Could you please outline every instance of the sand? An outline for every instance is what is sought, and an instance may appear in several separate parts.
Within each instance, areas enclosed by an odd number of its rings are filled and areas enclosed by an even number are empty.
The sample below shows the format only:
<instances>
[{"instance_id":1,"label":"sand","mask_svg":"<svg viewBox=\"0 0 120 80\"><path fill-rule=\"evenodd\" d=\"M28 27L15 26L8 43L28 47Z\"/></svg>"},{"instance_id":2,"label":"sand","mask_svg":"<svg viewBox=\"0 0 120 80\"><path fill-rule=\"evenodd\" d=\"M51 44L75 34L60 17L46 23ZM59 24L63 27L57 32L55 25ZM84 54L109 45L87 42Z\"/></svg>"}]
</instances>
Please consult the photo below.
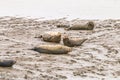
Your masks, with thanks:
<instances>
[{"instance_id":1,"label":"sand","mask_svg":"<svg viewBox=\"0 0 120 80\"><path fill-rule=\"evenodd\" d=\"M17 63L11 68L4 68L0 67L0 80L119 80L120 78L120 20L111 20L113 19L105 20L91 20L92 21L96 22L95 23L95 27L93 31L77 30L78 31L73 30L67 31L62 28L57 28L55 25L59 24L57 23L67 24L84 23L90 20L82 20L78 19L71 20L69 21L63 18L54 20L45 20L33 19L22 17L12 17L6 16L8 17L0 17L0 58L1 60L12 59L17 61ZM76 47L73 47L73 50L67 54L63 54L59 55L49 54L39 53L35 51L34 51L30 49L40 44L54 44L52 43L42 41L39 37L46 31L60 31L62 34L72 36L84 38L88 38L88 40L80 46ZM64 44L62 42L62 40L60 44Z\"/></svg>"}]
</instances>

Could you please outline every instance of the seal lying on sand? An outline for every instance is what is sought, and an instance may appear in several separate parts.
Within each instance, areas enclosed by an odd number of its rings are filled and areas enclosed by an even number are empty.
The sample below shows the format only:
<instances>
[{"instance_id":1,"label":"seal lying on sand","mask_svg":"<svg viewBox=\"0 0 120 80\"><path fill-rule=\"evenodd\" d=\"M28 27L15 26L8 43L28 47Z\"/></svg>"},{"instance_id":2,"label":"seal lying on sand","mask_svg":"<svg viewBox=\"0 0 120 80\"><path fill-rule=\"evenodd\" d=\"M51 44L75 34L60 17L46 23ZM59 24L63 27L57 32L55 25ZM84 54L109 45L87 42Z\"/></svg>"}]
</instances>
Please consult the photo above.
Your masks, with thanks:
<instances>
[{"instance_id":1,"label":"seal lying on sand","mask_svg":"<svg viewBox=\"0 0 120 80\"><path fill-rule=\"evenodd\" d=\"M61 33L59 32L47 32L43 34L42 37L44 41L48 42L52 42L59 43L61 40Z\"/></svg>"},{"instance_id":2,"label":"seal lying on sand","mask_svg":"<svg viewBox=\"0 0 120 80\"><path fill-rule=\"evenodd\" d=\"M42 53L56 54L65 54L71 51L71 48L66 46L60 45L41 45L36 47L32 50Z\"/></svg>"},{"instance_id":3,"label":"seal lying on sand","mask_svg":"<svg viewBox=\"0 0 120 80\"><path fill-rule=\"evenodd\" d=\"M94 26L94 23L91 21L86 24L82 24L84 25L79 24L73 25L66 29L67 30L93 30Z\"/></svg>"},{"instance_id":4,"label":"seal lying on sand","mask_svg":"<svg viewBox=\"0 0 120 80\"><path fill-rule=\"evenodd\" d=\"M5 61L0 61L0 67L12 67L16 62L17 61L11 60L3 60Z\"/></svg>"},{"instance_id":5,"label":"seal lying on sand","mask_svg":"<svg viewBox=\"0 0 120 80\"><path fill-rule=\"evenodd\" d=\"M66 37L63 37L63 41L64 45L71 47L78 46L79 46L84 43L87 39L75 38L69 38L68 36L64 36Z\"/></svg>"}]
</instances>

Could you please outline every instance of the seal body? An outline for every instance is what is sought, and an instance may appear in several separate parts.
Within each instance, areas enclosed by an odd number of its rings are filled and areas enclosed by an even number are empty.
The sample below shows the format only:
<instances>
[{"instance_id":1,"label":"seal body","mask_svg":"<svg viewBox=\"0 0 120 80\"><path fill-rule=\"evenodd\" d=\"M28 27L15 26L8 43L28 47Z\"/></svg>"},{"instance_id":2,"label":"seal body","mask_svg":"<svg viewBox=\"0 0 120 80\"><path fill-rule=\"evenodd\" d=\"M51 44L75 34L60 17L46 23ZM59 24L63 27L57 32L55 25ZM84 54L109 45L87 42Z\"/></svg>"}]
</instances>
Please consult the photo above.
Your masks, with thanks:
<instances>
[{"instance_id":1,"label":"seal body","mask_svg":"<svg viewBox=\"0 0 120 80\"><path fill-rule=\"evenodd\" d=\"M73 25L70 27L65 30L93 30L94 28L94 23L93 22L89 22L86 24L79 24Z\"/></svg>"},{"instance_id":2,"label":"seal body","mask_svg":"<svg viewBox=\"0 0 120 80\"><path fill-rule=\"evenodd\" d=\"M59 32L47 32L43 34L42 37L44 41L49 42L59 43L61 40L61 33Z\"/></svg>"},{"instance_id":3,"label":"seal body","mask_svg":"<svg viewBox=\"0 0 120 80\"><path fill-rule=\"evenodd\" d=\"M71 48L66 46L60 45L40 45L36 47L32 50L42 53L56 54L65 54L71 51Z\"/></svg>"},{"instance_id":4,"label":"seal body","mask_svg":"<svg viewBox=\"0 0 120 80\"><path fill-rule=\"evenodd\" d=\"M12 67L16 62L17 61L11 60L3 60L5 61L0 61L0 67Z\"/></svg>"},{"instance_id":5,"label":"seal body","mask_svg":"<svg viewBox=\"0 0 120 80\"><path fill-rule=\"evenodd\" d=\"M64 45L71 47L77 46L81 46L87 39L75 38L64 37L63 40Z\"/></svg>"}]
</instances>

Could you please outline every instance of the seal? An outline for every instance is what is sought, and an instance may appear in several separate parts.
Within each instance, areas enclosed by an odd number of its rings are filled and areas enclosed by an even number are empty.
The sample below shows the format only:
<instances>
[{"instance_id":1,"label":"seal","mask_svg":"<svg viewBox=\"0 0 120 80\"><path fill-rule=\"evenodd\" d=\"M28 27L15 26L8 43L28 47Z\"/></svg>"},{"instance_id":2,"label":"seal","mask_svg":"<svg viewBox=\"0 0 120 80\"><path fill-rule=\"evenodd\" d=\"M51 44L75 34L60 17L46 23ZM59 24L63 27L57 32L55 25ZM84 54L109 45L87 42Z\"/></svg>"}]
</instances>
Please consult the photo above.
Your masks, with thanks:
<instances>
[{"instance_id":1,"label":"seal","mask_svg":"<svg viewBox=\"0 0 120 80\"><path fill-rule=\"evenodd\" d=\"M0 61L0 67L12 67L16 62L17 61L11 60L2 60L4 61Z\"/></svg>"},{"instance_id":2,"label":"seal","mask_svg":"<svg viewBox=\"0 0 120 80\"><path fill-rule=\"evenodd\" d=\"M59 43L61 40L61 33L59 32L45 32L42 36L43 41L50 42Z\"/></svg>"},{"instance_id":3,"label":"seal","mask_svg":"<svg viewBox=\"0 0 120 80\"><path fill-rule=\"evenodd\" d=\"M91 21L85 24L79 24L73 25L66 29L67 30L93 30L95 25L93 24L95 23Z\"/></svg>"},{"instance_id":4,"label":"seal","mask_svg":"<svg viewBox=\"0 0 120 80\"><path fill-rule=\"evenodd\" d=\"M65 45L71 47L77 46L81 46L87 39L75 38L74 37L70 38L68 36L64 36L63 39L64 46Z\"/></svg>"},{"instance_id":5,"label":"seal","mask_svg":"<svg viewBox=\"0 0 120 80\"><path fill-rule=\"evenodd\" d=\"M33 49L32 50L42 53L55 54L66 54L71 51L71 48L63 45L47 45L43 44L45 45L40 45L36 47Z\"/></svg>"}]
</instances>

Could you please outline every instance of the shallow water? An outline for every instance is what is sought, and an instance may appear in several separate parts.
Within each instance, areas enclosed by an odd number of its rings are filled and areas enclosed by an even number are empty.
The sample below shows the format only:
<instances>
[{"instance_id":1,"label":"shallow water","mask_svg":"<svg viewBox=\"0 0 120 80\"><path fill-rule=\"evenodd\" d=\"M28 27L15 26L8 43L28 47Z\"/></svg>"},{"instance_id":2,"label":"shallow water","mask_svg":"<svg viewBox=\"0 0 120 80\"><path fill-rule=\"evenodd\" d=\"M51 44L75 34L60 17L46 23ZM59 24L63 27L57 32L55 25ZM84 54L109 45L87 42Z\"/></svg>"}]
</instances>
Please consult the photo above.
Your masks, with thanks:
<instances>
[{"instance_id":1,"label":"shallow water","mask_svg":"<svg viewBox=\"0 0 120 80\"><path fill-rule=\"evenodd\" d=\"M110 19L108 18L116 19L120 19L120 10L119 12L120 4L120 0L1 0L0 3L0 16L23 16L40 17L45 17L47 19L55 18L68 17L70 19L76 18L89 19Z\"/></svg>"}]
</instances>

